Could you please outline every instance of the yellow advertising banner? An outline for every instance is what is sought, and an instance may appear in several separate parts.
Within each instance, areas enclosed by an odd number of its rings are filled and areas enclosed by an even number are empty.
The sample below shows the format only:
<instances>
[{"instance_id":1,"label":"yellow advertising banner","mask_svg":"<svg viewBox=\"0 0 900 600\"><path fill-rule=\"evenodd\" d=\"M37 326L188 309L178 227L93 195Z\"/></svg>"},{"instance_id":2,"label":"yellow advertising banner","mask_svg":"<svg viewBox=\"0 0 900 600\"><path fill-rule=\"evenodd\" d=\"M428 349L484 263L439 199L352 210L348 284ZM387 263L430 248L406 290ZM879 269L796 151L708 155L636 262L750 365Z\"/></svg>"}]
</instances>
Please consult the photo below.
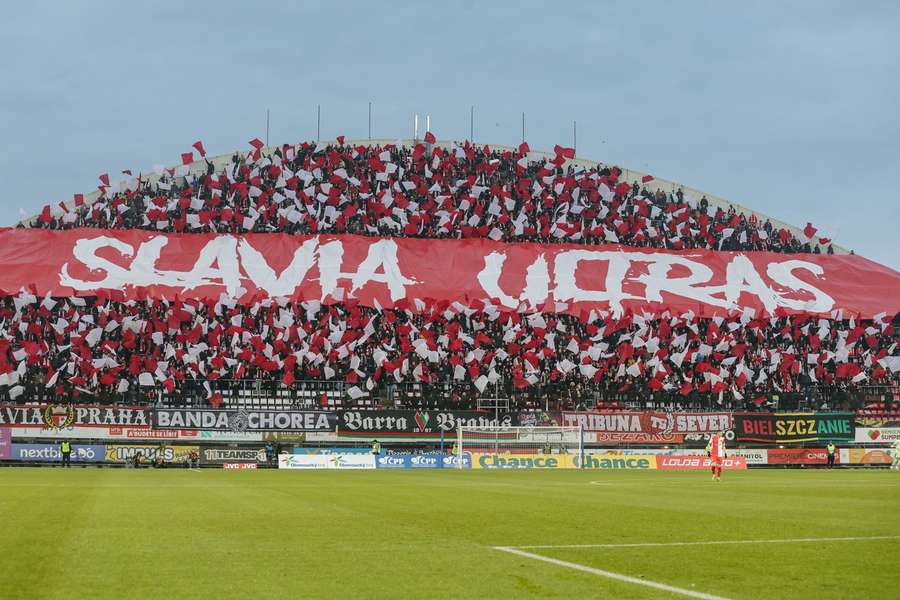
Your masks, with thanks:
<instances>
[{"instance_id":1,"label":"yellow advertising banner","mask_svg":"<svg viewBox=\"0 0 900 600\"><path fill-rule=\"evenodd\" d=\"M112 444L106 446L105 458L107 462L122 463L129 461L140 451L143 462L152 462L160 455L166 463L179 463L184 462L192 451L199 451L199 447L195 445L163 445L141 444Z\"/></svg>"},{"instance_id":2,"label":"yellow advertising banner","mask_svg":"<svg viewBox=\"0 0 900 600\"><path fill-rule=\"evenodd\" d=\"M561 454L522 454L472 453L472 469L577 469L577 455Z\"/></svg>"},{"instance_id":3,"label":"yellow advertising banner","mask_svg":"<svg viewBox=\"0 0 900 600\"><path fill-rule=\"evenodd\" d=\"M583 469L609 469L614 470L631 469L642 470L657 469L657 456L649 455L593 454L585 454Z\"/></svg>"},{"instance_id":4,"label":"yellow advertising banner","mask_svg":"<svg viewBox=\"0 0 900 600\"><path fill-rule=\"evenodd\" d=\"M840 449L840 463L845 464L886 464L888 465L892 463L892 458L888 454L886 450L880 449L848 448Z\"/></svg>"}]
</instances>

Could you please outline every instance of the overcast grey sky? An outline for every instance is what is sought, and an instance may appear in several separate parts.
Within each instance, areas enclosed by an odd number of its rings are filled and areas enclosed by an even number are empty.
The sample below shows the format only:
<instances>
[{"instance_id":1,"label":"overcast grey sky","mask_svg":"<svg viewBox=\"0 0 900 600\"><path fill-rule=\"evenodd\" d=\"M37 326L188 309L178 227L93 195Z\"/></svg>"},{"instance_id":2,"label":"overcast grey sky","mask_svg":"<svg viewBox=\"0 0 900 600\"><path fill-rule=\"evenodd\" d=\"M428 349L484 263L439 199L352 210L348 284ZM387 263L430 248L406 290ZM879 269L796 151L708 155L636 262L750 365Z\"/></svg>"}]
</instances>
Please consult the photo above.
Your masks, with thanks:
<instances>
[{"instance_id":1,"label":"overcast grey sky","mask_svg":"<svg viewBox=\"0 0 900 600\"><path fill-rule=\"evenodd\" d=\"M247 139L265 136L265 109L272 109L271 143L315 139L317 103L322 105L322 136L367 136L367 102L373 101L373 137L410 137L413 113L429 113L438 138L467 138L470 105L475 105L475 140L488 143L518 144L523 110L527 115L527 139L533 150L571 144L573 119L578 121L578 155L647 172L730 199L801 227L809 221L855 252L900 270L900 198L896 186L900 167L900 2L783 2L483 2L450 0L433 5L423 2L259 3L245 2L16 2L5 5L0 25L0 180L0 226L18 222L20 208L34 215L41 207L96 188L99 173L179 163L179 154L200 138L211 155L247 148Z\"/></svg>"}]
</instances>

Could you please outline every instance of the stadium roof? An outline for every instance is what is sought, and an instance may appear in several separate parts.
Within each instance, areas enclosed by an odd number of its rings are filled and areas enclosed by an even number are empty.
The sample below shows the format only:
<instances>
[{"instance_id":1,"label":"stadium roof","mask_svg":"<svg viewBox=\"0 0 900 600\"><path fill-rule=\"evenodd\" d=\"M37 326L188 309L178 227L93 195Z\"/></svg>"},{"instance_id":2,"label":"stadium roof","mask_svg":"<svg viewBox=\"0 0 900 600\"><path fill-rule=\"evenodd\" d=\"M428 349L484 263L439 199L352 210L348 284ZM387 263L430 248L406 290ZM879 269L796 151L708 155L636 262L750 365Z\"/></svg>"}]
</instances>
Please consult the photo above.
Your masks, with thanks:
<instances>
[{"instance_id":1,"label":"stadium roof","mask_svg":"<svg viewBox=\"0 0 900 600\"><path fill-rule=\"evenodd\" d=\"M604 163L584 158L577 157L566 161L566 163L587 168L610 166L616 166L622 170L621 179L630 183L636 183L652 191L661 190L671 194L681 189L686 198L702 199L704 196L711 205L722 207L725 211L731 205L739 212L749 215L754 215L762 222L769 220L774 227L787 229L796 237L804 236L802 228L784 222L727 199L672 181L653 176L652 182L642 183L642 178L649 174L610 163ZM192 174L205 173L207 161L217 169L229 163L235 154L246 155L253 151L238 151L198 160L185 167ZM391 145L412 147L423 141L411 139L384 139L345 140L344 144L348 146ZM478 142L473 142L477 147L486 145L495 150L519 151L516 147ZM99 190L84 194L85 205L91 204L99 198ZM432 145L448 149L458 142L447 140L439 140ZM142 175L147 181L154 182L162 175L154 172ZM530 155L554 158L554 154L541 151L529 151ZM832 244L835 254L848 254L849 250L836 244ZM282 146L266 146L261 149L264 154L271 153ZM22 220L19 224L32 224L38 219L36 215ZM335 140L320 140L326 143L339 143ZM73 208L71 203L65 203L68 207Z\"/></svg>"}]
</instances>

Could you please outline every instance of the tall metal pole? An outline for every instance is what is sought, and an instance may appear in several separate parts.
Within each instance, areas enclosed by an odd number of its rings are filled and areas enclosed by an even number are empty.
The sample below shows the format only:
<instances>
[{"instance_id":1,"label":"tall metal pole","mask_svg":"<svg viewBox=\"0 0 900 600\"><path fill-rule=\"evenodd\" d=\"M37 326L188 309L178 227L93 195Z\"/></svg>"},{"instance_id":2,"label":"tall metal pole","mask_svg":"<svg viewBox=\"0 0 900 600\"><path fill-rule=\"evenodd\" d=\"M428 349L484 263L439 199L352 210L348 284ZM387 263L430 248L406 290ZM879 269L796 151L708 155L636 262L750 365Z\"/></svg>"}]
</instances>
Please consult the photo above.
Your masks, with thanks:
<instances>
[{"instance_id":1,"label":"tall metal pole","mask_svg":"<svg viewBox=\"0 0 900 600\"><path fill-rule=\"evenodd\" d=\"M370 140L372 139L371 132L372 106L371 100L368 104L368 139Z\"/></svg>"},{"instance_id":2,"label":"tall metal pole","mask_svg":"<svg viewBox=\"0 0 900 600\"><path fill-rule=\"evenodd\" d=\"M577 153L577 121L573 121L573 147L576 151Z\"/></svg>"},{"instance_id":3,"label":"tall metal pole","mask_svg":"<svg viewBox=\"0 0 900 600\"><path fill-rule=\"evenodd\" d=\"M266 145L268 148L269 144L269 140L270 120L270 112L268 108L267 107L266 114Z\"/></svg>"},{"instance_id":4,"label":"tall metal pole","mask_svg":"<svg viewBox=\"0 0 900 600\"><path fill-rule=\"evenodd\" d=\"M321 113L321 108L320 104L318 105L317 106L317 141L321 140L320 139L320 135Z\"/></svg>"}]
</instances>

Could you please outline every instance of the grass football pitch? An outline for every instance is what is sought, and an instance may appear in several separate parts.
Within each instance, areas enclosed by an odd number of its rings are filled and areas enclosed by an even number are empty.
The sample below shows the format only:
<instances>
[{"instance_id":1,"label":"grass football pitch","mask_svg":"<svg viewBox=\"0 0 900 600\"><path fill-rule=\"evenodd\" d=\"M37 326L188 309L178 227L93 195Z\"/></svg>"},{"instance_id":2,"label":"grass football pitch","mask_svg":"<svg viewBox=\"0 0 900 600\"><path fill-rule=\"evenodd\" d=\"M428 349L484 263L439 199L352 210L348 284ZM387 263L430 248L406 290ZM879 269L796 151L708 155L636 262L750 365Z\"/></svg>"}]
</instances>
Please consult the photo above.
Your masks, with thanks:
<instances>
[{"instance_id":1,"label":"grass football pitch","mask_svg":"<svg viewBox=\"0 0 900 600\"><path fill-rule=\"evenodd\" d=\"M125 598L567 598L897 598L900 594L900 473L885 471L756 470L726 473L721 483L712 482L707 472L543 471L266 471L1 468L0 479L0 597L36 599Z\"/></svg>"}]
</instances>

